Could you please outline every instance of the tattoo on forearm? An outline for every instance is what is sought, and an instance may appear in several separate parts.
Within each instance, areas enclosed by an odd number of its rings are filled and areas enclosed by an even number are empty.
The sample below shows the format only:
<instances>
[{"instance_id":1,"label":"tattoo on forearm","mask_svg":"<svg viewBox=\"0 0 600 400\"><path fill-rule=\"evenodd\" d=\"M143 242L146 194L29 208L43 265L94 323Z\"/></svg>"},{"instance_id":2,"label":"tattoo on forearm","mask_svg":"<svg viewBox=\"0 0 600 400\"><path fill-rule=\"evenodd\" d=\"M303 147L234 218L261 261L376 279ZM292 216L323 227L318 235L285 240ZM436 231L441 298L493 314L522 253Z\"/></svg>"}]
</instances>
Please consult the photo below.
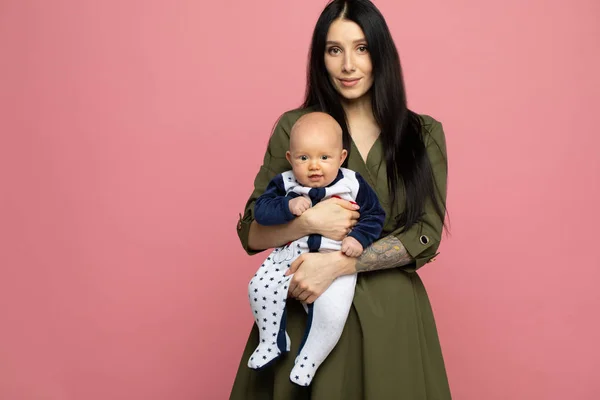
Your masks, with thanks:
<instances>
[{"instance_id":1,"label":"tattoo on forearm","mask_svg":"<svg viewBox=\"0 0 600 400\"><path fill-rule=\"evenodd\" d=\"M357 260L356 265L356 272L372 271L383 269L393 268L406 265L414 261L400 241L400 240L393 236L388 236L377 241L367 248Z\"/></svg>"}]
</instances>

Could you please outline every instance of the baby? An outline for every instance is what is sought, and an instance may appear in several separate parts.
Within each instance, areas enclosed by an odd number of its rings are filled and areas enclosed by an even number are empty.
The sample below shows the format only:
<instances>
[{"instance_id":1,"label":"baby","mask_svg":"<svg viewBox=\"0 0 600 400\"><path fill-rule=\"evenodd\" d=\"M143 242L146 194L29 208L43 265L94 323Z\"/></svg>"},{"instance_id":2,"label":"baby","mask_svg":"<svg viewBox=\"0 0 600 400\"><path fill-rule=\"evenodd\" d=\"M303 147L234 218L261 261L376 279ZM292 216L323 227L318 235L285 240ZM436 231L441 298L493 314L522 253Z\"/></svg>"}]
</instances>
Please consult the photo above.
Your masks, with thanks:
<instances>
[{"instance_id":1,"label":"baby","mask_svg":"<svg viewBox=\"0 0 600 400\"><path fill-rule=\"evenodd\" d=\"M319 112L313 112L304 115L293 125L290 135L290 150L285 154L293 169L276 176L271 180L265 191L256 201L254 211L256 221L262 225L280 225L292 220L320 201L333 197L355 202L359 205L360 218L349 234L340 242L313 233L273 250L249 283L249 299L259 331L260 343L248 361L249 368L259 369L276 360L280 354L290 350L290 339L285 330L285 308L289 282L293 275L285 276L286 271L297 257L306 252L341 251L349 257L359 257L363 250L377 240L382 232L385 216L374 191L358 173L341 167L348 153L343 147L342 129L332 116ZM312 304L303 304L308 313L307 331L290 376L291 381L305 387L310 384L317 369L337 344L345 324L352 303L356 281L356 274L338 277L323 294Z\"/></svg>"}]
</instances>

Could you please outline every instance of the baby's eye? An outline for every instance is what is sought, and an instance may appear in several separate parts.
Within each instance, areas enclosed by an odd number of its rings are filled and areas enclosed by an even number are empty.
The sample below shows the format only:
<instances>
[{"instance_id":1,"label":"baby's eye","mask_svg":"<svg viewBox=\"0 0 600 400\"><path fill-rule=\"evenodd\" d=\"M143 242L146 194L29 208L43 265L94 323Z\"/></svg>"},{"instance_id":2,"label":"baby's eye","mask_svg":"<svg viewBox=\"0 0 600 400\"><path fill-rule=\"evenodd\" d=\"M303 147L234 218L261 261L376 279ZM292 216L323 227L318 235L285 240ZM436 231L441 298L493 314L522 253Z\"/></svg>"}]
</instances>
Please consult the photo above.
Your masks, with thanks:
<instances>
[{"instance_id":1,"label":"baby's eye","mask_svg":"<svg viewBox=\"0 0 600 400\"><path fill-rule=\"evenodd\" d=\"M304 156L301 156L299 157L301 161L305 161L308 160L308 157L303 155Z\"/></svg>"},{"instance_id":2,"label":"baby's eye","mask_svg":"<svg viewBox=\"0 0 600 400\"><path fill-rule=\"evenodd\" d=\"M324 156L321 156L322 161L323 160L326 160L330 157L326 155L322 155Z\"/></svg>"}]
</instances>

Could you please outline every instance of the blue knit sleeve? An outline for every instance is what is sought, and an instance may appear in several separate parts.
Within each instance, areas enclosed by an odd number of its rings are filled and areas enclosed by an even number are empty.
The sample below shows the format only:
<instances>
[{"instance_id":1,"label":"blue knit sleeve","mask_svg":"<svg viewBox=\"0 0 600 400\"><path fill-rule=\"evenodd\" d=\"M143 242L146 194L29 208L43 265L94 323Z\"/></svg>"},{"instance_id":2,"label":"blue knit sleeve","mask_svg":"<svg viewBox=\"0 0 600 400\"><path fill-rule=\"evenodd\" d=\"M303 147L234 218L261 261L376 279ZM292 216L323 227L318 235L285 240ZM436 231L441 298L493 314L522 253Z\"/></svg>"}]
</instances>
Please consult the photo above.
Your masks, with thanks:
<instances>
[{"instance_id":1,"label":"blue knit sleeve","mask_svg":"<svg viewBox=\"0 0 600 400\"><path fill-rule=\"evenodd\" d=\"M364 249L370 245L379 238L383 229L385 218L385 212L381 206L375 192L364 179L364 178L357 173L355 173L357 179L359 183L359 190L356 198L356 202L360 207L359 211L360 217L356 225L352 229L352 231L347 235L353 237L360 242Z\"/></svg>"},{"instance_id":2,"label":"blue knit sleeve","mask_svg":"<svg viewBox=\"0 0 600 400\"><path fill-rule=\"evenodd\" d=\"M259 224L267 226L283 224L296 218L291 212L289 208L289 200L293 197L287 197L285 189L282 175L278 174L269 183L265 191L256 201L254 211L255 215L255 219Z\"/></svg>"}]
</instances>

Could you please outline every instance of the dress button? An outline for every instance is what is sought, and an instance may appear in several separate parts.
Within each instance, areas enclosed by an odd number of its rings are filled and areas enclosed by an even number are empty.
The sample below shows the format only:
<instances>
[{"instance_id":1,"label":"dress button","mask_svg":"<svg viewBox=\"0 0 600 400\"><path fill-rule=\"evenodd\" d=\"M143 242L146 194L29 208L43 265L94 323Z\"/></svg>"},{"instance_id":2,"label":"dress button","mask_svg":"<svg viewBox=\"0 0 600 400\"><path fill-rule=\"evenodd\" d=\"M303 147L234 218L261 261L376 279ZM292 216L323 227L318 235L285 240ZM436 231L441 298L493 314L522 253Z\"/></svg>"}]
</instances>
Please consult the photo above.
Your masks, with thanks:
<instances>
[{"instance_id":1,"label":"dress button","mask_svg":"<svg viewBox=\"0 0 600 400\"><path fill-rule=\"evenodd\" d=\"M423 245L427 245L429 242L429 238L425 235L421 235L419 239L421 244Z\"/></svg>"}]
</instances>

